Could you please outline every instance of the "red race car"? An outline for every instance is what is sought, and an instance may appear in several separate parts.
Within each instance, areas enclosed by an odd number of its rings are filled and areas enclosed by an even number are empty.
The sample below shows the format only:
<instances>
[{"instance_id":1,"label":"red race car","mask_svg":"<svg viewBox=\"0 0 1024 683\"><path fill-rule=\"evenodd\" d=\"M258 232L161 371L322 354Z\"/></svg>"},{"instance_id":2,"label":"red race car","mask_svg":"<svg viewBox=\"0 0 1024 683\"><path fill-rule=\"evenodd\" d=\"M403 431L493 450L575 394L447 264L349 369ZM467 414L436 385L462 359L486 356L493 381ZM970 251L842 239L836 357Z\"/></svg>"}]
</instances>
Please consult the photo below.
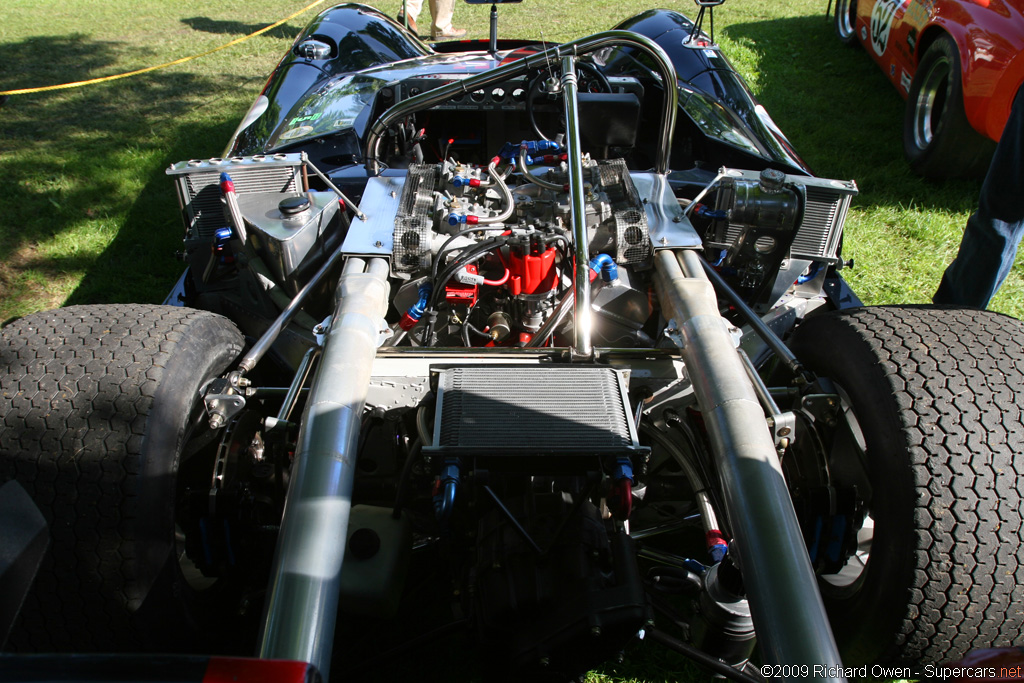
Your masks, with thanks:
<instances>
[{"instance_id":1,"label":"red race car","mask_svg":"<svg viewBox=\"0 0 1024 683\"><path fill-rule=\"evenodd\" d=\"M861 43L907 100L904 122L904 150L913 170L927 177L941 178L983 174L1008 117L1012 101L1024 78L1024 0L837 0L834 19L837 36L846 44Z\"/></svg>"}]
</instances>

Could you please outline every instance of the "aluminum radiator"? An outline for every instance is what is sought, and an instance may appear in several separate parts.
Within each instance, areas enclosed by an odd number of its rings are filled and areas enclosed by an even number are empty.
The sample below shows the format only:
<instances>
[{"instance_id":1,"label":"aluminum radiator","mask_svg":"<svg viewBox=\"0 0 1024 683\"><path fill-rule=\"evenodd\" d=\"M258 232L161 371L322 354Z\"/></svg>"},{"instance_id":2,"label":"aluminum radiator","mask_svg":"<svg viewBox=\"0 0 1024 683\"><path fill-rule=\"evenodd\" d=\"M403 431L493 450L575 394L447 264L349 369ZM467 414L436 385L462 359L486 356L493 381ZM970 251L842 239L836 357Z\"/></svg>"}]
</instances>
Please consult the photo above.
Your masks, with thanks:
<instances>
[{"instance_id":1,"label":"aluminum radiator","mask_svg":"<svg viewBox=\"0 0 1024 683\"><path fill-rule=\"evenodd\" d=\"M297 154L275 154L201 160L196 159L175 163L168 168L166 173L175 178L180 208L188 237L194 239L212 239L216 231L227 224L221 199L221 192L219 187L220 173L225 172L231 176L237 194L260 193L284 193L297 194L303 191L301 171L301 156Z\"/></svg>"},{"instance_id":2,"label":"aluminum radiator","mask_svg":"<svg viewBox=\"0 0 1024 683\"><path fill-rule=\"evenodd\" d=\"M573 456L624 456L648 450L639 446L626 392L624 371L595 367L552 367L492 366L448 367L439 371L433 444L424 451L444 456L515 457L546 455Z\"/></svg>"}]
</instances>

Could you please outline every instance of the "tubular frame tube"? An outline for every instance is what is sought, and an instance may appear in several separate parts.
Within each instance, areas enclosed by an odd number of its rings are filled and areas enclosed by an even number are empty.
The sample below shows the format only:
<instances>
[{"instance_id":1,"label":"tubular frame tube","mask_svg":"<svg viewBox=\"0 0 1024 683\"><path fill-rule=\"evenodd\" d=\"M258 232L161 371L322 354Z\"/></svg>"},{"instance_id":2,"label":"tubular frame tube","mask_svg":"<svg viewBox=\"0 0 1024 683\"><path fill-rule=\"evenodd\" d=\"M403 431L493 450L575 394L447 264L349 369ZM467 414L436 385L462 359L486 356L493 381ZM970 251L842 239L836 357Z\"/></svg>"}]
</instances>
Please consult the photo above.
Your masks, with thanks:
<instances>
[{"instance_id":1,"label":"tubular frame tube","mask_svg":"<svg viewBox=\"0 0 1024 683\"><path fill-rule=\"evenodd\" d=\"M726 297L755 332L797 377L804 377L805 369L793 353L784 343L742 299L737 293L728 286L717 271L705 260L693 253L693 258L698 261L706 276L712 283L719 294Z\"/></svg>"},{"instance_id":2,"label":"tubular frame tube","mask_svg":"<svg viewBox=\"0 0 1024 683\"><path fill-rule=\"evenodd\" d=\"M308 158L307 152L301 152L301 159L304 166L312 169L317 176L345 203L345 207L353 212L360 220L365 221L367 220L366 216L357 205L353 202L335 185L331 179L319 170Z\"/></svg>"},{"instance_id":3,"label":"tubular frame tube","mask_svg":"<svg viewBox=\"0 0 1024 683\"><path fill-rule=\"evenodd\" d=\"M388 301L388 263L379 257L366 261L354 258L347 262L337 286L335 311L312 385L302 421L269 588L259 654L261 658L305 661L314 664L328 681L340 589L340 575L346 542L361 416L368 390L372 366Z\"/></svg>"},{"instance_id":4,"label":"tubular frame tube","mask_svg":"<svg viewBox=\"0 0 1024 683\"><path fill-rule=\"evenodd\" d=\"M299 311L302 303L307 295L318 285L320 281L334 266L344 253L339 250L333 253L327 261L296 295L288 305L268 328L246 355L239 363L238 369L243 375L252 369L266 353L285 327Z\"/></svg>"},{"instance_id":5,"label":"tubular frame tube","mask_svg":"<svg viewBox=\"0 0 1024 683\"><path fill-rule=\"evenodd\" d=\"M444 85L398 103L389 109L373 124L368 133L364 155L370 175L378 175L381 170L377 155L381 139L389 127L412 113L443 102L456 95L464 94L498 83L536 68L546 67L552 61L568 55L581 55L615 45L637 48L646 52L654 59L665 88L655 164L655 171L660 174L667 174L678 107L677 75L670 59L659 45L649 38L629 31L616 30L603 32L568 42L505 64L478 75Z\"/></svg>"},{"instance_id":6,"label":"tubular frame tube","mask_svg":"<svg viewBox=\"0 0 1024 683\"><path fill-rule=\"evenodd\" d=\"M719 311L712 284L704 274L700 259L695 252L663 250L655 255L655 284L666 317L674 318L681 331L685 344L681 352L710 436L712 451L721 478L726 510L735 537L730 550L737 555L765 663L788 664L796 662L825 665L832 671L841 671L841 662L788 490L761 405Z\"/></svg>"},{"instance_id":7,"label":"tubular frame tube","mask_svg":"<svg viewBox=\"0 0 1024 683\"><path fill-rule=\"evenodd\" d=\"M742 683L761 683L762 679L755 677L735 668L719 659L700 650L695 647L653 628L646 628L645 637L683 655L688 657L697 663L709 669L719 676Z\"/></svg>"},{"instance_id":8,"label":"tubular frame tube","mask_svg":"<svg viewBox=\"0 0 1024 683\"><path fill-rule=\"evenodd\" d=\"M753 387L760 401L770 416L776 416L782 412L761 379L748 355L742 349L738 349L738 353Z\"/></svg>"},{"instance_id":9,"label":"tubular frame tube","mask_svg":"<svg viewBox=\"0 0 1024 683\"><path fill-rule=\"evenodd\" d=\"M566 122L566 142L567 146L570 213L572 224L574 256L574 298L573 351L580 356L589 357L593 351L591 344L592 315L590 310L589 243L586 222L586 202L583 183L582 154L580 142L577 95L577 79L575 69L575 56L565 56L562 61L562 73L561 82Z\"/></svg>"},{"instance_id":10,"label":"tubular frame tube","mask_svg":"<svg viewBox=\"0 0 1024 683\"><path fill-rule=\"evenodd\" d=\"M276 419L288 421L301 392L313 363L320 352L319 347L312 347L304 354L292 383L288 389Z\"/></svg>"}]
</instances>

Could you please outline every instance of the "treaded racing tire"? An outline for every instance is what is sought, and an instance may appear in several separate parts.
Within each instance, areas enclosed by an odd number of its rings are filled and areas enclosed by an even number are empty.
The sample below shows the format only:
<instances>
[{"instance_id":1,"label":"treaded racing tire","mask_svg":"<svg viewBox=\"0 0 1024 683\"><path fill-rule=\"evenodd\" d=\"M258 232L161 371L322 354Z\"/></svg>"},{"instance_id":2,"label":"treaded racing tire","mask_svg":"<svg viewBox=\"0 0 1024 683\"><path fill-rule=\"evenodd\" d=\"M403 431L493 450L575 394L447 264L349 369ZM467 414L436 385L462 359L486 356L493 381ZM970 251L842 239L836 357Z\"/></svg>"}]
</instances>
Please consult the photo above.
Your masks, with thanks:
<instances>
[{"instance_id":1,"label":"treaded racing tire","mask_svg":"<svg viewBox=\"0 0 1024 683\"><path fill-rule=\"evenodd\" d=\"M905 155L913 171L925 177L935 179L969 177L980 177L987 171L996 144L976 131L970 124L965 113L959 52L953 39L942 33L927 49L920 61L909 88L905 111L903 140Z\"/></svg>"},{"instance_id":2,"label":"treaded racing tire","mask_svg":"<svg viewBox=\"0 0 1024 683\"><path fill-rule=\"evenodd\" d=\"M141 305L73 306L26 316L3 328L0 349L0 482L16 478L29 491L47 519L52 542L11 635L10 645L20 651L120 651L159 646L161 651L194 645L187 640L200 619L194 599L189 599L176 558L174 532L175 476L180 454L192 427L203 415L196 410L201 385L226 369L242 350L243 338L230 320L208 312L167 306Z\"/></svg>"},{"instance_id":3,"label":"treaded racing tire","mask_svg":"<svg viewBox=\"0 0 1024 683\"><path fill-rule=\"evenodd\" d=\"M822 583L822 592L846 666L881 661L950 662L975 648L1024 644L1024 548L1021 544L1024 484L1024 323L992 312L928 306L863 308L811 317L798 327L789 344L814 373L831 378L845 391L864 436L868 473L873 491L869 509L875 526L867 563L856 584L839 592Z\"/></svg>"},{"instance_id":4,"label":"treaded racing tire","mask_svg":"<svg viewBox=\"0 0 1024 683\"><path fill-rule=\"evenodd\" d=\"M855 28L855 23L857 15L857 0L836 0L834 10L833 23L836 34L841 43L848 46L854 46L859 45Z\"/></svg>"}]
</instances>

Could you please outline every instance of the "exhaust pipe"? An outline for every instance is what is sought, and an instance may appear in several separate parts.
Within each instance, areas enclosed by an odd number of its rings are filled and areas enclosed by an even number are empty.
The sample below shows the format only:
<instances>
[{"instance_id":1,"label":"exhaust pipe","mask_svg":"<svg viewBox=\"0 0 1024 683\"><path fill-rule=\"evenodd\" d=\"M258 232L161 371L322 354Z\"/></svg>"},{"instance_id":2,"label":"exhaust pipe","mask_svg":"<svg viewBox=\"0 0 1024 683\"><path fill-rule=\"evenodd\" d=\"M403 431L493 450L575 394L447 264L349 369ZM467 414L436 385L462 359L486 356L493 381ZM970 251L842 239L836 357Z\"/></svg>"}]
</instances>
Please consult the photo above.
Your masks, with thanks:
<instances>
[{"instance_id":1,"label":"exhaust pipe","mask_svg":"<svg viewBox=\"0 0 1024 683\"><path fill-rule=\"evenodd\" d=\"M367 396L372 364L388 303L388 264L384 259L348 259L335 292L336 305L330 330L325 338L322 358L310 390L300 433L268 593L265 619L259 651L260 658L307 661L314 665L328 681L340 587L339 581L347 534L361 413Z\"/></svg>"},{"instance_id":2,"label":"exhaust pipe","mask_svg":"<svg viewBox=\"0 0 1024 683\"><path fill-rule=\"evenodd\" d=\"M737 553L756 632L766 663L781 664L803 663L820 665L834 676L814 676L818 680L846 680L833 675L841 671L841 662L774 445L758 398L719 310L713 288L695 252L663 250L657 253L655 282L662 310L678 324L685 344L681 352L712 442L712 450L724 489L726 513L736 539L730 547Z\"/></svg>"}]
</instances>

